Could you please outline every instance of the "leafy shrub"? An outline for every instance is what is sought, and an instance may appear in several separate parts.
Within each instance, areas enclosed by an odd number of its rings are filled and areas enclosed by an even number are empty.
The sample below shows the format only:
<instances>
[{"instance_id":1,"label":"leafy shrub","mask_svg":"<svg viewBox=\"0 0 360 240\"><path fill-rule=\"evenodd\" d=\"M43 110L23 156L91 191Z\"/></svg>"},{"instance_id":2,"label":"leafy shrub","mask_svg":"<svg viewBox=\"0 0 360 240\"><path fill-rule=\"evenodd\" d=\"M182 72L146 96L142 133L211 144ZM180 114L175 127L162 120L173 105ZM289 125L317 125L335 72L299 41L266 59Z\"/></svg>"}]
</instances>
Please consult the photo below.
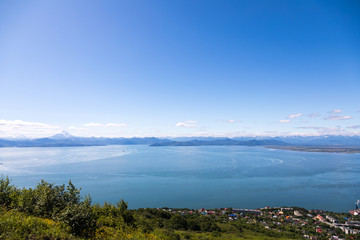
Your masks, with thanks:
<instances>
[{"instance_id":1,"label":"leafy shrub","mask_svg":"<svg viewBox=\"0 0 360 240\"><path fill-rule=\"evenodd\" d=\"M7 209L2 208L0 211L0 239L56 239L61 240L66 239L70 240L76 238L69 234L62 228L60 224L50 219L44 219L32 216L27 216L26 214L13 210L7 211Z\"/></svg>"},{"instance_id":2,"label":"leafy shrub","mask_svg":"<svg viewBox=\"0 0 360 240\"><path fill-rule=\"evenodd\" d=\"M9 206L16 204L16 199L18 195L18 191L19 192L17 188L11 185L10 186L10 181L8 177L4 178L2 177L0 180L0 204L8 207Z\"/></svg>"},{"instance_id":3,"label":"leafy shrub","mask_svg":"<svg viewBox=\"0 0 360 240\"><path fill-rule=\"evenodd\" d=\"M188 226L187 222L184 216L180 215L175 215L170 219L169 223L169 227L172 229L177 230L187 230Z\"/></svg>"},{"instance_id":4,"label":"leafy shrub","mask_svg":"<svg viewBox=\"0 0 360 240\"><path fill-rule=\"evenodd\" d=\"M69 226L72 233L78 236L80 236L91 237L94 233L96 229L96 221L95 216L90 206L88 206L84 204L70 204L72 205L68 205L61 213L60 216L60 220Z\"/></svg>"},{"instance_id":5,"label":"leafy shrub","mask_svg":"<svg viewBox=\"0 0 360 240\"><path fill-rule=\"evenodd\" d=\"M21 190L18 197L17 204L17 208L21 211L38 216L43 217L50 217L56 219L60 212L68 206L70 205L79 204L81 199L80 190L75 188L75 186L69 180L69 184L66 188L65 185L55 185L42 180L34 189L30 188Z\"/></svg>"}]
</instances>

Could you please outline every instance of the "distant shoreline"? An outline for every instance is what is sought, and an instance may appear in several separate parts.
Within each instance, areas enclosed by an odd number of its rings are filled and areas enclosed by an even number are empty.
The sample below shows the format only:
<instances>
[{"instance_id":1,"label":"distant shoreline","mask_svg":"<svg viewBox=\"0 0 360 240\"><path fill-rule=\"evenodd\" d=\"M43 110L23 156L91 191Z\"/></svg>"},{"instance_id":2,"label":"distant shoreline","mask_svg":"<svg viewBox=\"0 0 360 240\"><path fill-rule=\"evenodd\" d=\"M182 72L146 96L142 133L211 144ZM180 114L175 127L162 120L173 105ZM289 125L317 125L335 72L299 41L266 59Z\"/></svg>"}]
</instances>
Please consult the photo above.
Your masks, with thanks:
<instances>
[{"instance_id":1,"label":"distant shoreline","mask_svg":"<svg viewBox=\"0 0 360 240\"><path fill-rule=\"evenodd\" d=\"M191 146L239 146L258 147L262 147L270 149L288 150L292 151L311 152L316 152L337 153L360 153L360 147L356 147L336 146L292 146L288 145L284 146L280 145L273 146L275 145L189 145L183 144L185 145L153 145L156 146L180 146L184 147Z\"/></svg>"},{"instance_id":2,"label":"distant shoreline","mask_svg":"<svg viewBox=\"0 0 360 240\"><path fill-rule=\"evenodd\" d=\"M215 145L217 144L211 145L190 145L185 144L181 145L159 145L137 144L110 144L106 145L53 145L31 146L0 146L0 149L3 148L56 148L82 147L92 147L105 146L138 145L146 145L152 147L181 147L214 146L237 146L258 147L262 147L270 149L287 150L291 151L310 152L314 152L337 153L360 153L360 147L333 146L302 146L298 145L294 146L288 145L284 146L280 145L226 145Z\"/></svg>"},{"instance_id":3,"label":"distant shoreline","mask_svg":"<svg viewBox=\"0 0 360 240\"><path fill-rule=\"evenodd\" d=\"M302 145L288 144L284 142L273 140L262 140L240 141L235 141L230 139L228 140L206 141L194 141L176 142L176 141L161 143L157 143L150 145L154 147L171 146L184 146L182 147L191 146L245 146L252 147L254 146L263 147L271 149L276 149L296 151L313 152L343 153L360 153L360 146L333 145Z\"/></svg>"},{"instance_id":4,"label":"distant shoreline","mask_svg":"<svg viewBox=\"0 0 360 240\"><path fill-rule=\"evenodd\" d=\"M336 146L264 146L264 147L272 149L276 149L287 150L295 151L314 152L319 152L338 153L360 153L360 147L346 147L340 146L342 147Z\"/></svg>"},{"instance_id":5,"label":"distant shoreline","mask_svg":"<svg viewBox=\"0 0 360 240\"><path fill-rule=\"evenodd\" d=\"M147 145L152 147L171 146L254 146L258 146L273 149L278 149L296 151L317 152L340 153L360 153L360 136L354 136L350 137L342 136L304 137L270 137L266 138L244 137L227 138L215 137L193 137L171 138L142 137L122 138L108 138L80 137L72 136L66 132L64 133L55 135L51 137L34 139L0 139L0 148L5 147L86 147L97 146L120 145Z\"/></svg>"}]
</instances>

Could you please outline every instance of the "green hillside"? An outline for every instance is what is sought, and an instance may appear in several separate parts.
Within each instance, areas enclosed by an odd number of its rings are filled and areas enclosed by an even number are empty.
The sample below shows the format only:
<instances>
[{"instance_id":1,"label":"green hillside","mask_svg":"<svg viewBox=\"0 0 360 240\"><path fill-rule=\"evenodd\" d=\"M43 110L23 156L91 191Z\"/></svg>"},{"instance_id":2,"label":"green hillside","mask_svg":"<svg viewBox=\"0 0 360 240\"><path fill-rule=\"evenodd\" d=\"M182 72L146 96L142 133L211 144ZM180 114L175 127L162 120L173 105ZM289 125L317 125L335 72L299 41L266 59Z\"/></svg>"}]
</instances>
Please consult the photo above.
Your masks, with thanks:
<instances>
[{"instance_id":1,"label":"green hillside","mask_svg":"<svg viewBox=\"0 0 360 240\"><path fill-rule=\"evenodd\" d=\"M310 218L303 216L299 222L308 224L297 225L290 211L278 214L280 210L273 209L239 214L230 208L209 210L173 209L166 208L158 209L143 209L129 210L126 202L122 200L115 204L104 203L103 205L92 203L90 196L81 197L80 192L70 181L68 185L55 185L42 180L35 188L21 189L10 184L9 178L1 178L0 183L0 239L126 239L255 239L303 239L303 235L315 236L319 239L329 239L329 235L337 234L347 239L360 239L358 235L345 235L340 231L321 226L323 230L321 234L316 230L319 224ZM277 225L270 217L274 212L280 217L275 221L281 223ZM306 208L298 210L303 213L307 212ZM341 216L351 217L345 213Z\"/></svg>"}]
</instances>

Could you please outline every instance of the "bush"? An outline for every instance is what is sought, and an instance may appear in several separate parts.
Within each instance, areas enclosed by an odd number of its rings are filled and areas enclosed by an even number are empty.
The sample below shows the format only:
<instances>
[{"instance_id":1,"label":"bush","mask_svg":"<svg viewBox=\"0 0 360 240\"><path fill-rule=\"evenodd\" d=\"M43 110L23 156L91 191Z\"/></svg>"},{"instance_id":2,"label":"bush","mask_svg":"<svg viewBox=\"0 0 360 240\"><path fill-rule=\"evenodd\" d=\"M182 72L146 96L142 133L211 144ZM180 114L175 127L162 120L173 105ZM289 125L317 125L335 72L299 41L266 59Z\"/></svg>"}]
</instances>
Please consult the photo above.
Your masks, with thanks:
<instances>
[{"instance_id":1,"label":"bush","mask_svg":"<svg viewBox=\"0 0 360 240\"><path fill-rule=\"evenodd\" d=\"M4 178L2 177L0 180L0 204L5 206L8 207L12 205L16 204L16 200L18 195L18 189L10 184L10 181L8 177Z\"/></svg>"},{"instance_id":2,"label":"bush","mask_svg":"<svg viewBox=\"0 0 360 240\"><path fill-rule=\"evenodd\" d=\"M172 229L179 230L187 230L188 227L187 222L184 216L180 215L175 215L170 219L169 223L169 227Z\"/></svg>"},{"instance_id":3,"label":"bush","mask_svg":"<svg viewBox=\"0 0 360 240\"><path fill-rule=\"evenodd\" d=\"M85 202L77 204L74 203L67 205L65 209L60 213L59 219L70 227L70 231L74 234L78 236L91 237L94 235L96 228L96 219L95 215L91 206L91 200L86 200Z\"/></svg>"},{"instance_id":4,"label":"bush","mask_svg":"<svg viewBox=\"0 0 360 240\"><path fill-rule=\"evenodd\" d=\"M52 220L39 218L32 216L27 216L26 214L12 210L8 211L5 209L0 209L0 239L56 239L61 240L66 239L70 240L75 238L69 234L57 223Z\"/></svg>"},{"instance_id":5,"label":"bush","mask_svg":"<svg viewBox=\"0 0 360 240\"><path fill-rule=\"evenodd\" d=\"M220 229L215 222L211 221L205 221L207 222L202 222L200 226L201 226L201 231L206 232L220 232Z\"/></svg>"},{"instance_id":6,"label":"bush","mask_svg":"<svg viewBox=\"0 0 360 240\"><path fill-rule=\"evenodd\" d=\"M21 211L38 216L56 219L60 212L68 206L70 205L79 204L81 199L80 190L75 188L73 184L69 180L69 184L66 188L65 185L57 185L51 184L43 180L34 188L24 189L19 193L17 203L17 208Z\"/></svg>"},{"instance_id":7,"label":"bush","mask_svg":"<svg viewBox=\"0 0 360 240\"><path fill-rule=\"evenodd\" d=\"M120 214L122 217L124 221L127 225L134 226L135 222L135 219L132 213L127 209L129 204L122 199L117 204L117 206L119 210Z\"/></svg>"},{"instance_id":8,"label":"bush","mask_svg":"<svg viewBox=\"0 0 360 240\"><path fill-rule=\"evenodd\" d=\"M188 229L194 231L200 231L201 229L201 227L196 219L192 219L188 220Z\"/></svg>"}]
</instances>

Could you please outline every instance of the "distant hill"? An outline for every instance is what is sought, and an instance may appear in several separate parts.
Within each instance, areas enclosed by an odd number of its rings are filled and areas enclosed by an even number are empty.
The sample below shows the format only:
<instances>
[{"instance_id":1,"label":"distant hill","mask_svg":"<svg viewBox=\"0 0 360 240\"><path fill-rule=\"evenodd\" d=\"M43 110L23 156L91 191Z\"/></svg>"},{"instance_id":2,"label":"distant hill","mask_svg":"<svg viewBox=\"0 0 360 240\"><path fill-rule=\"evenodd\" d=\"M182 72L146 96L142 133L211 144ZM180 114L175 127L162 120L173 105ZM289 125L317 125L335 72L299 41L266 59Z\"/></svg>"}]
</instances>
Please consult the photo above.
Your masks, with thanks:
<instances>
[{"instance_id":1,"label":"distant hill","mask_svg":"<svg viewBox=\"0 0 360 240\"><path fill-rule=\"evenodd\" d=\"M243 141L235 140L227 138L227 139L212 140L206 141L196 140L188 141L182 142L184 141L173 141L160 143L156 143L149 146L253 146L274 145L279 145L284 146L288 145L287 143L277 140L272 139L256 140Z\"/></svg>"},{"instance_id":2,"label":"distant hill","mask_svg":"<svg viewBox=\"0 0 360 240\"><path fill-rule=\"evenodd\" d=\"M65 131L50 137L34 139L20 138L0 139L0 147L64 147L87 146L125 145L139 145L162 146L272 146L275 148L279 148L278 146L287 147L283 149L291 149L295 150L300 149L324 149L324 147L334 147L338 148L345 147L351 147L360 148L360 136L320 136L304 137L300 136L284 137L238 137L234 138L214 137L192 137L170 138L164 138L148 137L140 138L136 137L130 138L114 138L92 137L80 137L74 136ZM313 148L317 146L318 148Z\"/></svg>"},{"instance_id":3,"label":"distant hill","mask_svg":"<svg viewBox=\"0 0 360 240\"><path fill-rule=\"evenodd\" d=\"M340 146L355 146L360 147L360 136L350 136L330 135L327 135L323 136L311 136L305 137L299 136L285 137L281 137L275 138L281 141L287 142L287 143L296 145L319 146L323 145Z\"/></svg>"},{"instance_id":4,"label":"distant hill","mask_svg":"<svg viewBox=\"0 0 360 240\"><path fill-rule=\"evenodd\" d=\"M254 140L252 139L257 140L272 139L282 141L292 145L319 146L329 145L334 146L356 146L360 147L360 136L352 136L330 135L325 135L323 136L299 136L279 137L275 137L271 138L267 137L236 137L231 139L236 140L245 141Z\"/></svg>"},{"instance_id":5,"label":"distant hill","mask_svg":"<svg viewBox=\"0 0 360 240\"><path fill-rule=\"evenodd\" d=\"M29 139L13 139L9 140L5 139L0 139L0 147L64 147L87 146L95 146L118 145L149 145L157 143L161 143L171 141L167 139L162 139L153 137L137 138L113 138L79 137L73 136L66 132L63 132L47 138Z\"/></svg>"}]
</instances>

